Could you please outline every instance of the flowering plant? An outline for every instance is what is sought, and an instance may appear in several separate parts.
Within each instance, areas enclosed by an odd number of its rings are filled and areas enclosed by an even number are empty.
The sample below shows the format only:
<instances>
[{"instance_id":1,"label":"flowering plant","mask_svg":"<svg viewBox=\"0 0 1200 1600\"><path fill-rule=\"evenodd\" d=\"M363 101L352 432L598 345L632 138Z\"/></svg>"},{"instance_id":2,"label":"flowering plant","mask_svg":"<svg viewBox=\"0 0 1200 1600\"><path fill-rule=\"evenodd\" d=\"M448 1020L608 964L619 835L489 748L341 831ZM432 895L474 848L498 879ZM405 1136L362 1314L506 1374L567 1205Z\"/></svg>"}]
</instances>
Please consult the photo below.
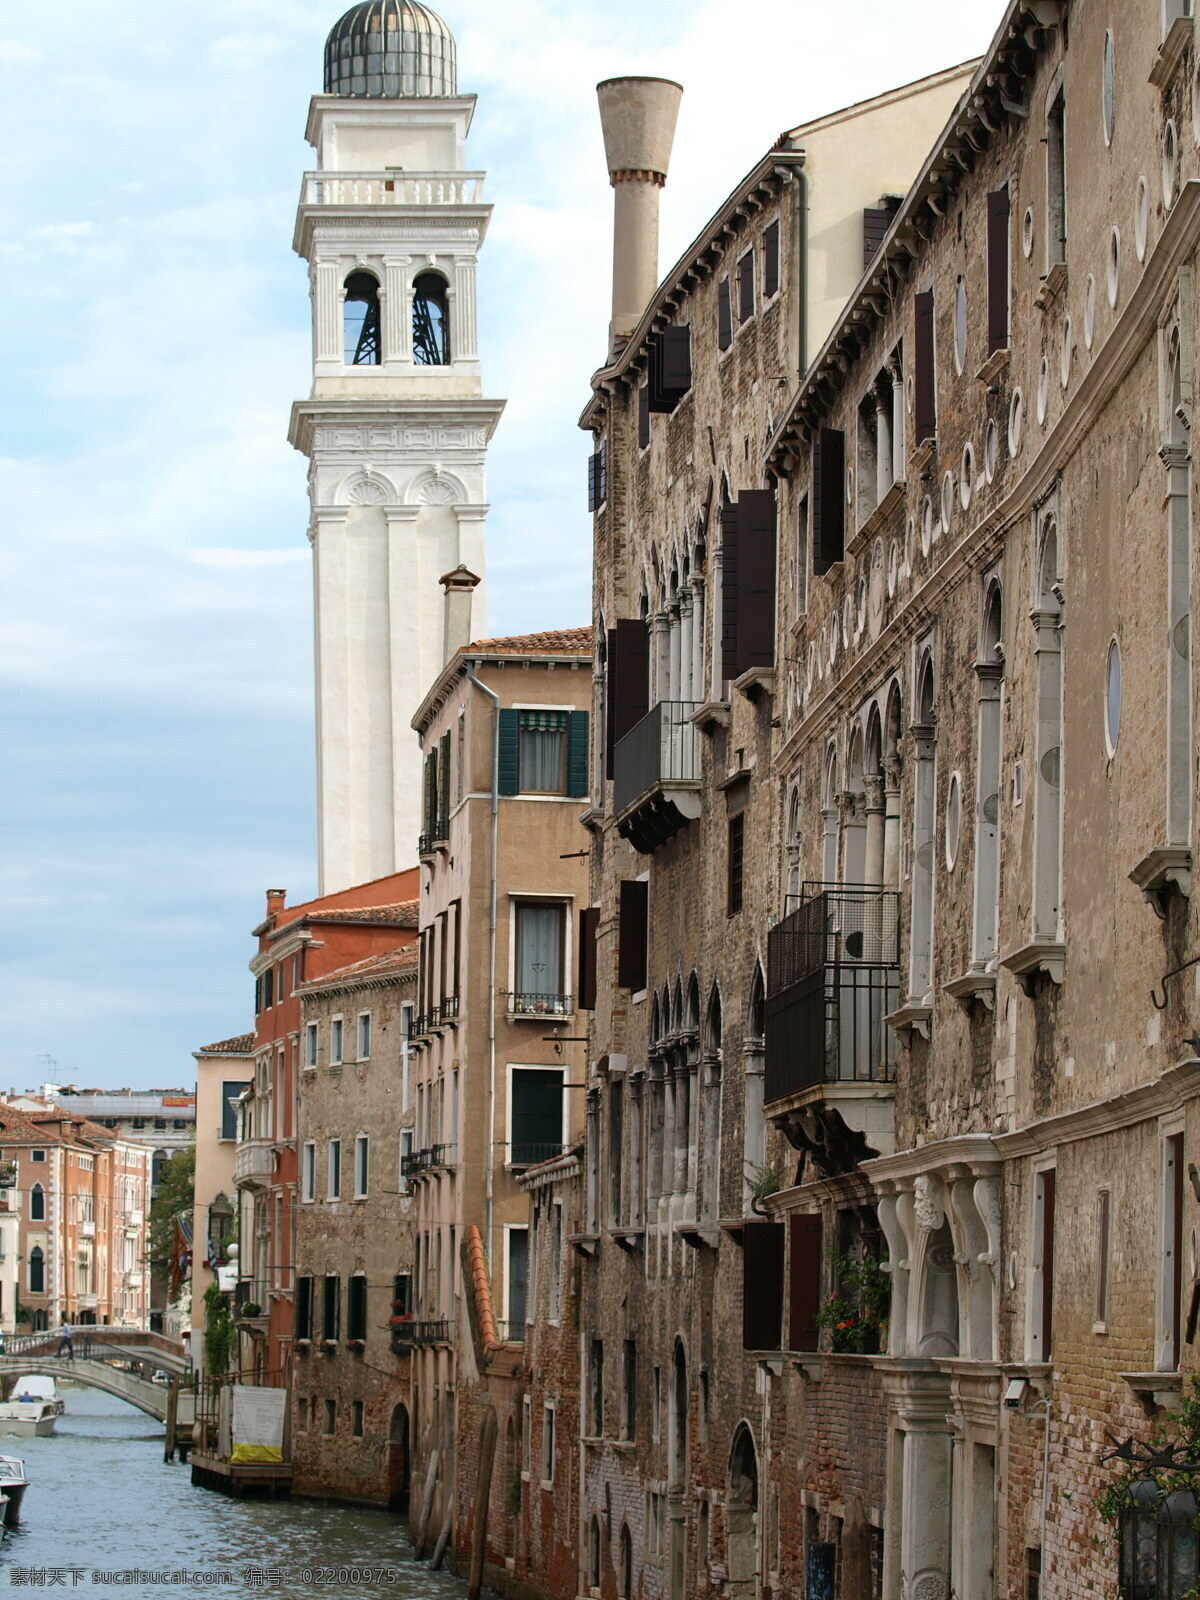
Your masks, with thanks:
<instances>
[{"instance_id":1,"label":"flowering plant","mask_svg":"<svg viewBox=\"0 0 1200 1600\"><path fill-rule=\"evenodd\" d=\"M889 1280L879 1261L870 1256L854 1256L830 1252L828 1256L836 1288L825 1300L815 1317L818 1327L829 1330L834 1353L877 1353L886 1343L887 1308L889 1301Z\"/></svg>"}]
</instances>

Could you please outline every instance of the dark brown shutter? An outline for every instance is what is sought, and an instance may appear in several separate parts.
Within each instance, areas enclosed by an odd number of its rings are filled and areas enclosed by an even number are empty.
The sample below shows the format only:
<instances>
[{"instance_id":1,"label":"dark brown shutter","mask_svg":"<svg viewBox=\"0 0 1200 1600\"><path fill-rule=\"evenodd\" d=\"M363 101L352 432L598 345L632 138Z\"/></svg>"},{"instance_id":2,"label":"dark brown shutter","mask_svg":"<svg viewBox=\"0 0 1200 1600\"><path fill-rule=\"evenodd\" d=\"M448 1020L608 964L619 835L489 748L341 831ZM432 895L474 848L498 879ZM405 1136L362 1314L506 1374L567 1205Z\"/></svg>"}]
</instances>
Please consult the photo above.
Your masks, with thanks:
<instances>
[{"instance_id":1,"label":"dark brown shutter","mask_svg":"<svg viewBox=\"0 0 1200 1600\"><path fill-rule=\"evenodd\" d=\"M1171 1310L1173 1365L1178 1366L1182 1353L1183 1226L1184 1222L1184 1135L1180 1133L1170 1137L1168 1141L1173 1162L1172 1214L1173 1246L1170 1279L1172 1301Z\"/></svg>"},{"instance_id":2,"label":"dark brown shutter","mask_svg":"<svg viewBox=\"0 0 1200 1600\"><path fill-rule=\"evenodd\" d=\"M844 433L840 430L821 428L813 446L812 507L813 528L812 557L814 574L823 574L843 559L844 548L845 494L845 450Z\"/></svg>"},{"instance_id":3,"label":"dark brown shutter","mask_svg":"<svg viewBox=\"0 0 1200 1600\"><path fill-rule=\"evenodd\" d=\"M765 229L763 235L763 287L764 297L769 299L777 293L780 285L780 225L777 219Z\"/></svg>"},{"instance_id":4,"label":"dark brown shutter","mask_svg":"<svg viewBox=\"0 0 1200 1600\"><path fill-rule=\"evenodd\" d=\"M1052 1168L1042 1174L1043 1196L1041 1343L1041 1361L1050 1361L1052 1347L1054 1297L1054 1260L1056 1189L1056 1171Z\"/></svg>"},{"instance_id":5,"label":"dark brown shutter","mask_svg":"<svg viewBox=\"0 0 1200 1600\"><path fill-rule=\"evenodd\" d=\"M616 700L615 693L617 638L615 629L608 629L606 636L605 661L604 666L605 710L605 779L613 779L613 754L615 743Z\"/></svg>"},{"instance_id":6,"label":"dark brown shutter","mask_svg":"<svg viewBox=\"0 0 1200 1600\"><path fill-rule=\"evenodd\" d=\"M650 412L671 413L691 388L690 326L684 325L666 328L654 337L651 347L649 408Z\"/></svg>"},{"instance_id":7,"label":"dark brown shutter","mask_svg":"<svg viewBox=\"0 0 1200 1600\"><path fill-rule=\"evenodd\" d=\"M739 518L736 503L726 503L721 509L721 524L722 676L729 681L739 676L738 659L738 597L739 561Z\"/></svg>"},{"instance_id":8,"label":"dark brown shutter","mask_svg":"<svg viewBox=\"0 0 1200 1600\"><path fill-rule=\"evenodd\" d=\"M620 619L608 635L607 668L607 702L606 753L607 777L613 777L613 754L616 744L649 710L649 626L643 619Z\"/></svg>"},{"instance_id":9,"label":"dark brown shutter","mask_svg":"<svg viewBox=\"0 0 1200 1600\"><path fill-rule=\"evenodd\" d=\"M589 512L594 512L598 504L596 485L596 478L598 459L598 454L591 454L588 459L587 480L587 508Z\"/></svg>"},{"instance_id":10,"label":"dark brown shutter","mask_svg":"<svg viewBox=\"0 0 1200 1600\"><path fill-rule=\"evenodd\" d=\"M776 511L774 489L742 491L737 502L738 517L737 656L738 674L760 667L768 668L774 665L776 553Z\"/></svg>"},{"instance_id":11,"label":"dark brown shutter","mask_svg":"<svg viewBox=\"0 0 1200 1600\"><path fill-rule=\"evenodd\" d=\"M784 1263L785 1229L781 1222L748 1222L744 1224L743 1276L743 1349L764 1351L779 1350L781 1346L784 1287Z\"/></svg>"},{"instance_id":12,"label":"dark brown shutter","mask_svg":"<svg viewBox=\"0 0 1200 1600\"><path fill-rule=\"evenodd\" d=\"M816 1319L822 1296L822 1218L820 1213L793 1216L789 1221L789 1348L794 1351L816 1351L819 1346L819 1329Z\"/></svg>"},{"instance_id":13,"label":"dark brown shutter","mask_svg":"<svg viewBox=\"0 0 1200 1600\"><path fill-rule=\"evenodd\" d=\"M597 958L596 944L599 920L599 908L591 907L579 911L578 987L578 1005L581 1010L594 1010L596 1002L597 977L596 972Z\"/></svg>"},{"instance_id":14,"label":"dark brown shutter","mask_svg":"<svg viewBox=\"0 0 1200 1600\"><path fill-rule=\"evenodd\" d=\"M884 199L879 207L863 208L863 267L868 266L876 254L894 219L901 202L899 198Z\"/></svg>"},{"instance_id":15,"label":"dark brown shutter","mask_svg":"<svg viewBox=\"0 0 1200 1600\"><path fill-rule=\"evenodd\" d=\"M648 906L648 882L644 880L625 880L620 883L617 981L619 986L635 992L646 988L647 981Z\"/></svg>"},{"instance_id":16,"label":"dark brown shutter","mask_svg":"<svg viewBox=\"0 0 1200 1600\"><path fill-rule=\"evenodd\" d=\"M915 334L914 408L916 428L916 440L918 444L936 436L936 393L935 370L934 303L932 290L914 296Z\"/></svg>"},{"instance_id":17,"label":"dark brown shutter","mask_svg":"<svg viewBox=\"0 0 1200 1600\"><path fill-rule=\"evenodd\" d=\"M754 315L754 252L752 248L744 254L738 263L737 270L738 298L738 321L744 323Z\"/></svg>"},{"instance_id":18,"label":"dark brown shutter","mask_svg":"<svg viewBox=\"0 0 1200 1600\"><path fill-rule=\"evenodd\" d=\"M648 381L640 385L638 392L638 440L639 448L645 448L649 445L651 437L650 408L650 393Z\"/></svg>"},{"instance_id":19,"label":"dark brown shutter","mask_svg":"<svg viewBox=\"0 0 1200 1600\"><path fill-rule=\"evenodd\" d=\"M732 327L730 285L729 277L720 280L718 287L718 341L720 350L728 349L732 342Z\"/></svg>"},{"instance_id":20,"label":"dark brown shutter","mask_svg":"<svg viewBox=\"0 0 1200 1600\"><path fill-rule=\"evenodd\" d=\"M987 284L988 306L988 354L1008 346L1009 332L1009 305L1010 199L1009 190L1007 186L987 195Z\"/></svg>"}]
</instances>

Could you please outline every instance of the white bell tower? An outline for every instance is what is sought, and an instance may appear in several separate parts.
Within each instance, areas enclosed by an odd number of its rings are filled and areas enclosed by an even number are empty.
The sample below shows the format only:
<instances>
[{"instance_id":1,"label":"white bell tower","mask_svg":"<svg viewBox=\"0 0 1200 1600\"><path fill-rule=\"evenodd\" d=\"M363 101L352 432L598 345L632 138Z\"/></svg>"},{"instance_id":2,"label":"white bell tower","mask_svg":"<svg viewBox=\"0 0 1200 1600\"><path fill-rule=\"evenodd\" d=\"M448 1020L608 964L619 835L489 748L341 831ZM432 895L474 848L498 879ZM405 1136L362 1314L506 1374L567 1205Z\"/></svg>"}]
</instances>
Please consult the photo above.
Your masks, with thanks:
<instances>
[{"instance_id":1,"label":"white bell tower","mask_svg":"<svg viewBox=\"0 0 1200 1600\"><path fill-rule=\"evenodd\" d=\"M485 455L504 403L483 398L476 328L476 262L492 208L483 203L483 173L465 171L465 143L476 99L456 92L454 40L440 17L415 0L363 0L337 23L326 45L325 92L311 102L306 138L317 152L316 170L305 175L293 245L309 263L313 321L312 398L294 405L289 439L308 457L314 566L319 863L320 893L329 893L397 871L417 862L421 761L410 719L444 663L444 597L438 578L460 565L485 575ZM472 637L485 633L485 583L473 596Z\"/></svg>"}]
</instances>

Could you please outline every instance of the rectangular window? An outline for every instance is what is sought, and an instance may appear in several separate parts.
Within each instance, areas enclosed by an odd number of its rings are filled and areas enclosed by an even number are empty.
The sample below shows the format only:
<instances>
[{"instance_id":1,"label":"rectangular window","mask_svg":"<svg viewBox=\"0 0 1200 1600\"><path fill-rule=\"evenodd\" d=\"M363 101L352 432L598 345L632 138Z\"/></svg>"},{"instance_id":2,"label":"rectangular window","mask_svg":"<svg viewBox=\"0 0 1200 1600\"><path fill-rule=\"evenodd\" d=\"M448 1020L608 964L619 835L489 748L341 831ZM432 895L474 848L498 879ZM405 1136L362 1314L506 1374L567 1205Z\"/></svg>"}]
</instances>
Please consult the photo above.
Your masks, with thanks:
<instances>
[{"instance_id":1,"label":"rectangular window","mask_svg":"<svg viewBox=\"0 0 1200 1600\"><path fill-rule=\"evenodd\" d=\"M523 1339L527 1314L529 1279L529 1230L524 1227L511 1227L506 1230L507 1236L507 1302L510 1339Z\"/></svg>"},{"instance_id":2,"label":"rectangular window","mask_svg":"<svg viewBox=\"0 0 1200 1600\"><path fill-rule=\"evenodd\" d=\"M271 1008L274 1002L274 967L267 969L262 975L263 1006L265 1010Z\"/></svg>"},{"instance_id":3,"label":"rectangular window","mask_svg":"<svg viewBox=\"0 0 1200 1600\"><path fill-rule=\"evenodd\" d=\"M800 500L797 512L794 589L795 593L795 607L798 615L803 615L807 609L807 583L809 552L809 495L804 495Z\"/></svg>"},{"instance_id":4,"label":"rectangular window","mask_svg":"<svg viewBox=\"0 0 1200 1600\"><path fill-rule=\"evenodd\" d=\"M515 907L515 990L511 1010L525 1014L567 1011L563 980L566 906L561 903L518 902Z\"/></svg>"},{"instance_id":5,"label":"rectangular window","mask_svg":"<svg viewBox=\"0 0 1200 1600\"><path fill-rule=\"evenodd\" d=\"M637 1401L637 1348L635 1340L627 1339L623 1341L620 1438L631 1441L636 1439Z\"/></svg>"},{"instance_id":6,"label":"rectangular window","mask_svg":"<svg viewBox=\"0 0 1200 1600\"><path fill-rule=\"evenodd\" d=\"M614 775L614 755L616 744L646 716L649 710L650 654L649 626L645 619L623 618L607 634L606 644L605 749L605 776L611 780Z\"/></svg>"},{"instance_id":7,"label":"rectangular window","mask_svg":"<svg viewBox=\"0 0 1200 1600\"><path fill-rule=\"evenodd\" d=\"M328 1144L327 1161L327 1198L331 1200L341 1199L341 1140L330 1140Z\"/></svg>"},{"instance_id":8,"label":"rectangular window","mask_svg":"<svg viewBox=\"0 0 1200 1600\"><path fill-rule=\"evenodd\" d=\"M302 1148L301 1197L304 1202L313 1202L315 1198L315 1173L316 1147L314 1142L306 1141Z\"/></svg>"},{"instance_id":9,"label":"rectangular window","mask_svg":"<svg viewBox=\"0 0 1200 1600\"><path fill-rule=\"evenodd\" d=\"M308 1430L308 1402L307 1397L302 1396L297 1399L297 1431L305 1434Z\"/></svg>"},{"instance_id":10,"label":"rectangular window","mask_svg":"<svg viewBox=\"0 0 1200 1600\"><path fill-rule=\"evenodd\" d=\"M660 1437L662 1397L662 1369L658 1364L653 1367L652 1380L652 1439L657 1442Z\"/></svg>"},{"instance_id":11,"label":"rectangular window","mask_svg":"<svg viewBox=\"0 0 1200 1600\"><path fill-rule=\"evenodd\" d=\"M323 1282L322 1315L322 1339L327 1342L334 1342L339 1338L340 1320L340 1278L335 1275L325 1275Z\"/></svg>"},{"instance_id":12,"label":"rectangular window","mask_svg":"<svg viewBox=\"0 0 1200 1600\"><path fill-rule=\"evenodd\" d=\"M411 1192L408 1176L406 1170L407 1163L413 1152L413 1130L405 1130L400 1133L399 1148L399 1155L400 1165L398 1189L401 1195L406 1195Z\"/></svg>"},{"instance_id":13,"label":"rectangular window","mask_svg":"<svg viewBox=\"0 0 1200 1600\"><path fill-rule=\"evenodd\" d=\"M618 986L637 992L647 987L648 934L648 881L643 879L621 881L619 892L618 945Z\"/></svg>"},{"instance_id":14,"label":"rectangular window","mask_svg":"<svg viewBox=\"0 0 1200 1600\"><path fill-rule=\"evenodd\" d=\"M352 1405L352 1435L357 1438L362 1438L364 1434L364 1409L362 1400L353 1400Z\"/></svg>"},{"instance_id":15,"label":"rectangular window","mask_svg":"<svg viewBox=\"0 0 1200 1600\"><path fill-rule=\"evenodd\" d=\"M371 1016L369 1012L359 1013L357 1021L358 1025L357 1055L358 1061L365 1061L370 1058L371 1048Z\"/></svg>"},{"instance_id":16,"label":"rectangular window","mask_svg":"<svg viewBox=\"0 0 1200 1600\"><path fill-rule=\"evenodd\" d=\"M331 1024L330 1057L331 1064L341 1064L343 1060L343 1021L340 1017L332 1019Z\"/></svg>"},{"instance_id":17,"label":"rectangular window","mask_svg":"<svg viewBox=\"0 0 1200 1600\"><path fill-rule=\"evenodd\" d=\"M238 1136L238 1122L237 1103L241 1094L249 1086L244 1082L223 1081L221 1087L221 1116L220 1137L221 1141L236 1140ZM37 1159L36 1151L33 1159Z\"/></svg>"},{"instance_id":18,"label":"rectangular window","mask_svg":"<svg viewBox=\"0 0 1200 1600\"><path fill-rule=\"evenodd\" d=\"M724 505L721 515L722 545L721 570L722 633L721 638L723 676L732 680L750 669L774 665L776 538L776 510L773 490L743 490L735 502Z\"/></svg>"},{"instance_id":19,"label":"rectangular window","mask_svg":"<svg viewBox=\"0 0 1200 1600\"><path fill-rule=\"evenodd\" d=\"M1052 1354L1056 1173L1053 1167L1034 1175L1034 1216L1033 1239L1034 1254L1031 1303L1030 1352L1032 1361L1049 1362Z\"/></svg>"},{"instance_id":20,"label":"rectangular window","mask_svg":"<svg viewBox=\"0 0 1200 1600\"><path fill-rule=\"evenodd\" d=\"M820 1212L793 1216L789 1220L789 1315L788 1348L793 1351L816 1351L819 1347L819 1331L817 1315L822 1303L822 1273L823 1255L822 1218Z\"/></svg>"},{"instance_id":21,"label":"rectangular window","mask_svg":"<svg viewBox=\"0 0 1200 1600\"><path fill-rule=\"evenodd\" d=\"M510 1072L510 1163L515 1166L535 1165L559 1155L563 1148L563 1115L564 1103L563 1070L559 1068L514 1068Z\"/></svg>"},{"instance_id":22,"label":"rectangular window","mask_svg":"<svg viewBox=\"0 0 1200 1600\"><path fill-rule=\"evenodd\" d=\"M604 1432L604 1414L603 1391L604 1371L603 1340L591 1339L588 1362L587 1430L590 1437L601 1438Z\"/></svg>"},{"instance_id":23,"label":"rectangular window","mask_svg":"<svg viewBox=\"0 0 1200 1600\"><path fill-rule=\"evenodd\" d=\"M1109 1278L1111 1211L1111 1198L1109 1190L1100 1190L1097 1196L1096 1231L1096 1266L1095 1279L1094 1322L1097 1326L1096 1331L1102 1331L1107 1321Z\"/></svg>"},{"instance_id":24,"label":"rectangular window","mask_svg":"<svg viewBox=\"0 0 1200 1600\"><path fill-rule=\"evenodd\" d=\"M651 425L650 394L648 382L644 382L638 389L638 443L639 449L644 449L649 446L651 439Z\"/></svg>"},{"instance_id":25,"label":"rectangular window","mask_svg":"<svg viewBox=\"0 0 1200 1600\"><path fill-rule=\"evenodd\" d=\"M561 1204L556 1203L551 1207L550 1230L550 1247L548 1310L548 1319L554 1321L559 1318L561 1305L562 1241L563 1235L562 1212Z\"/></svg>"},{"instance_id":26,"label":"rectangular window","mask_svg":"<svg viewBox=\"0 0 1200 1600\"><path fill-rule=\"evenodd\" d=\"M412 1287L412 1276L408 1273L403 1273L393 1276L392 1312L393 1316L404 1317L411 1316L413 1308Z\"/></svg>"},{"instance_id":27,"label":"rectangular window","mask_svg":"<svg viewBox=\"0 0 1200 1600\"><path fill-rule=\"evenodd\" d=\"M347 1339L351 1341L365 1342L367 1334L367 1278L361 1274L355 1274L349 1278L347 1317Z\"/></svg>"},{"instance_id":28,"label":"rectangular window","mask_svg":"<svg viewBox=\"0 0 1200 1600\"><path fill-rule=\"evenodd\" d=\"M310 1068L316 1068L318 1059L318 1025L314 1023L307 1023L305 1030L305 1067Z\"/></svg>"},{"instance_id":29,"label":"rectangular window","mask_svg":"<svg viewBox=\"0 0 1200 1600\"><path fill-rule=\"evenodd\" d=\"M737 265L738 313L738 322L744 324L753 316L755 308L755 271L754 252L752 248L740 258Z\"/></svg>"},{"instance_id":30,"label":"rectangular window","mask_svg":"<svg viewBox=\"0 0 1200 1600\"><path fill-rule=\"evenodd\" d=\"M863 215L863 267L868 266L877 253L893 221L900 202L896 199L886 198L879 206L864 208Z\"/></svg>"},{"instance_id":31,"label":"rectangular window","mask_svg":"<svg viewBox=\"0 0 1200 1600\"><path fill-rule=\"evenodd\" d=\"M988 193L987 201L987 285L988 353L1008 347L1009 338L1010 296L1010 191L1006 184L1002 189Z\"/></svg>"},{"instance_id":32,"label":"rectangular window","mask_svg":"<svg viewBox=\"0 0 1200 1600\"><path fill-rule=\"evenodd\" d=\"M691 369L690 326L682 325L667 328L652 336L649 347L649 408L652 413L670 414L691 388L692 378Z\"/></svg>"},{"instance_id":33,"label":"rectangular window","mask_svg":"<svg viewBox=\"0 0 1200 1600\"><path fill-rule=\"evenodd\" d=\"M935 437L937 420L936 389L934 299L932 290L914 295L914 415L916 444L920 444Z\"/></svg>"},{"instance_id":34,"label":"rectangular window","mask_svg":"<svg viewBox=\"0 0 1200 1600\"><path fill-rule=\"evenodd\" d=\"M824 574L843 559L845 523L845 437L843 431L821 427L813 443L812 460L812 568L815 575Z\"/></svg>"},{"instance_id":35,"label":"rectangular window","mask_svg":"<svg viewBox=\"0 0 1200 1600\"><path fill-rule=\"evenodd\" d=\"M1160 1203L1160 1235L1162 1242L1160 1261L1160 1329L1158 1370L1174 1372L1179 1368L1182 1351L1182 1308L1184 1229L1184 1166L1183 1133L1175 1133L1164 1138L1162 1148L1162 1189Z\"/></svg>"},{"instance_id":36,"label":"rectangular window","mask_svg":"<svg viewBox=\"0 0 1200 1600\"><path fill-rule=\"evenodd\" d=\"M785 1230L783 1223L767 1222L746 1222L743 1234L743 1348L749 1350L777 1351L781 1344L784 1282L784 1252Z\"/></svg>"},{"instance_id":37,"label":"rectangular window","mask_svg":"<svg viewBox=\"0 0 1200 1600\"><path fill-rule=\"evenodd\" d=\"M46 1153L44 1149L35 1149L31 1151L31 1159L35 1162L46 1162ZM134 1119L134 1127L138 1126L139 1119ZM238 1085L239 1090L244 1086Z\"/></svg>"},{"instance_id":38,"label":"rectangular window","mask_svg":"<svg viewBox=\"0 0 1200 1600\"><path fill-rule=\"evenodd\" d=\"M776 219L763 231L763 289L764 299L770 299L777 293L780 285L780 223Z\"/></svg>"},{"instance_id":39,"label":"rectangular window","mask_svg":"<svg viewBox=\"0 0 1200 1600\"><path fill-rule=\"evenodd\" d=\"M540 711L522 710L518 712L519 742L519 793L565 794L568 713L560 711Z\"/></svg>"},{"instance_id":40,"label":"rectangular window","mask_svg":"<svg viewBox=\"0 0 1200 1600\"><path fill-rule=\"evenodd\" d=\"M543 1406L541 1474L543 1483L549 1484L553 1481L555 1469L555 1409L551 1406Z\"/></svg>"},{"instance_id":41,"label":"rectangular window","mask_svg":"<svg viewBox=\"0 0 1200 1600\"><path fill-rule=\"evenodd\" d=\"M296 1285L295 1318L295 1336L297 1340L312 1340L313 1288L313 1277L306 1275L297 1276Z\"/></svg>"},{"instance_id":42,"label":"rectangular window","mask_svg":"<svg viewBox=\"0 0 1200 1600\"><path fill-rule=\"evenodd\" d=\"M580 1010L595 1010L597 995L597 942L599 917L599 907L589 907L579 912L577 1005Z\"/></svg>"},{"instance_id":43,"label":"rectangular window","mask_svg":"<svg viewBox=\"0 0 1200 1600\"><path fill-rule=\"evenodd\" d=\"M363 1134L356 1136L355 1144L355 1198L365 1198L368 1193L369 1163L369 1136Z\"/></svg>"},{"instance_id":44,"label":"rectangular window","mask_svg":"<svg viewBox=\"0 0 1200 1600\"><path fill-rule=\"evenodd\" d=\"M334 1399L327 1398L324 1402L324 1432L328 1437L336 1432L336 1403Z\"/></svg>"},{"instance_id":45,"label":"rectangular window","mask_svg":"<svg viewBox=\"0 0 1200 1600\"><path fill-rule=\"evenodd\" d=\"M728 276L718 282L718 344L721 351L728 349L732 343L732 323L730 282Z\"/></svg>"},{"instance_id":46,"label":"rectangular window","mask_svg":"<svg viewBox=\"0 0 1200 1600\"><path fill-rule=\"evenodd\" d=\"M1065 151L1065 100L1061 89L1047 114L1046 133L1047 188L1047 272L1056 264L1066 264L1067 212Z\"/></svg>"},{"instance_id":47,"label":"rectangular window","mask_svg":"<svg viewBox=\"0 0 1200 1600\"><path fill-rule=\"evenodd\" d=\"M728 825L727 874L727 914L731 917L741 912L743 901L744 854L744 827L745 817L743 812L729 819Z\"/></svg>"}]
</instances>

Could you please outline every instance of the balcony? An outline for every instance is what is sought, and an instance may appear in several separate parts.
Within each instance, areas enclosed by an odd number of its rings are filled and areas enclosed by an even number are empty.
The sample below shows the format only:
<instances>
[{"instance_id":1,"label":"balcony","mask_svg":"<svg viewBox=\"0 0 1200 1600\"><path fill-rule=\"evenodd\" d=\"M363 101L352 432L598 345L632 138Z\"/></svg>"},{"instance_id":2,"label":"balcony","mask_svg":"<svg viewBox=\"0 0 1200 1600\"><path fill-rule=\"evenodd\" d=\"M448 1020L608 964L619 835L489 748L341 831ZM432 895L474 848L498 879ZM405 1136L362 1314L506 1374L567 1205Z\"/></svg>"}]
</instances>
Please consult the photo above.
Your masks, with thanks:
<instances>
[{"instance_id":1,"label":"balcony","mask_svg":"<svg viewBox=\"0 0 1200 1600\"><path fill-rule=\"evenodd\" d=\"M389 1318L392 1352L397 1355L407 1354L415 1347L450 1343L453 1324L452 1319L418 1321L399 1317Z\"/></svg>"},{"instance_id":2,"label":"balcony","mask_svg":"<svg viewBox=\"0 0 1200 1600\"><path fill-rule=\"evenodd\" d=\"M651 854L700 815L701 737L691 718L699 708L698 702L660 702L616 744L614 752L614 808L619 832L642 854Z\"/></svg>"},{"instance_id":3,"label":"balcony","mask_svg":"<svg viewBox=\"0 0 1200 1600\"><path fill-rule=\"evenodd\" d=\"M235 1161L235 1182L252 1187L265 1185L275 1173L275 1154L272 1140L254 1139L238 1144Z\"/></svg>"},{"instance_id":4,"label":"balcony","mask_svg":"<svg viewBox=\"0 0 1200 1600\"><path fill-rule=\"evenodd\" d=\"M144 1213L140 1210L134 1210L126 1213L124 1219L124 1227L126 1231L133 1231L140 1230L144 1223Z\"/></svg>"},{"instance_id":5,"label":"balcony","mask_svg":"<svg viewBox=\"0 0 1200 1600\"><path fill-rule=\"evenodd\" d=\"M521 991L508 993L508 1014L510 1018L528 1018L540 1020L549 1017L568 1017L574 1013L574 997L570 995Z\"/></svg>"},{"instance_id":6,"label":"balcony","mask_svg":"<svg viewBox=\"0 0 1200 1600\"><path fill-rule=\"evenodd\" d=\"M79 1227L79 1231L80 1237L87 1239L95 1238L96 1234L96 1225L94 1220L80 1222Z\"/></svg>"},{"instance_id":7,"label":"balcony","mask_svg":"<svg viewBox=\"0 0 1200 1600\"><path fill-rule=\"evenodd\" d=\"M459 1013L459 996L456 994L443 997L439 1012L441 1025L445 1025L458 1019Z\"/></svg>"},{"instance_id":8,"label":"balcony","mask_svg":"<svg viewBox=\"0 0 1200 1600\"><path fill-rule=\"evenodd\" d=\"M549 1143L533 1143L525 1141L512 1141L509 1146L509 1154L508 1165L512 1168L524 1168L536 1166L564 1155L571 1149L570 1145L561 1142Z\"/></svg>"},{"instance_id":9,"label":"balcony","mask_svg":"<svg viewBox=\"0 0 1200 1600\"><path fill-rule=\"evenodd\" d=\"M524 1344L526 1336L526 1321L522 1319L518 1321L496 1320L497 1339L502 1343L511 1344Z\"/></svg>"},{"instance_id":10,"label":"balcony","mask_svg":"<svg viewBox=\"0 0 1200 1600\"><path fill-rule=\"evenodd\" d=\"M439 1144L411 1152L402 1159L402 1176L406 1181L427 1175L435 1170L453 1168L456 1164L456 1146L452 1144Z\"/></svg>"},{"instance_id":11,"label":"balcony","mask_svg":"<svg viewBox=\"0 0 1200 1600\"><path fill-rule=\"evenodd\" d=\"M482 203L484 176L482 172L459 173L408 171L362 171L332 174L311 172L304 175L303 205L353 206L394 204L398 206L475 205Z\"/></svg>"},{"instance_id":12,"label":"balcony","mask_svg":"<svg viewBox=\"0 0 1200 1600\"><path fill-rule=\"evenodd\" d=\"M892 1149L892 1085L895 1074L895 1040L884 1019L899 1003L899 898L896 892L864 887L809 883L796 906L768 934L768 992L765 1009L765 1099L767 1112L797 1148L807 1151L826 1171L847 1170L869 1153L883 1153Z\"/></svg>"},{"instance_id":13,"label":"balcony","mask_svg":"<svg viewBox=\"0 0 1200 1600\"><path fill-rule=\"evenodd\" d=\"M16 1187L18 1175L17 1164L13 1161L0 1162L0 1190L9 1190Z\"/></svg>"}]
</instances>

